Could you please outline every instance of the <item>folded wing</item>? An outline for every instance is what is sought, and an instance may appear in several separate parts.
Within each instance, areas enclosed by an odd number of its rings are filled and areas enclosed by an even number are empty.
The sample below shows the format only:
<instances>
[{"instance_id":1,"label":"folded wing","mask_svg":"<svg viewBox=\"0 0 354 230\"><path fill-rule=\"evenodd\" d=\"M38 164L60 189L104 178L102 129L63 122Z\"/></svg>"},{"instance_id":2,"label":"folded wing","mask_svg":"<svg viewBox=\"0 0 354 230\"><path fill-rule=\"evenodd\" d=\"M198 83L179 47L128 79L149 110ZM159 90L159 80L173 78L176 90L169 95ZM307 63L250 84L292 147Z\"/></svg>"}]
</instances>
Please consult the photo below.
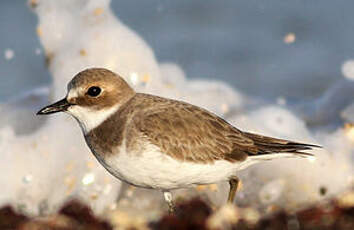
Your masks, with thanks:
<instances>
[{"instance_id":1,"label":"folded wing","mask_svg":"<svg viewBox=\"0 0 354 230\"><path fill-rule=\"evenodd\" d=\"M200 163L211 163L217 160L226 160L232 162L245 160L248 156L264 154L279 153L287 152L297 154L309 155L309 153L301 152L316 146L267 137L255 134L240 131L221 118L201 108L187 103L155 97L154 99L154 108L150 110L148 109L136 114L133 119L134 126L146 137L149 142L159 147L165 153L172 157L181 161L186 161Z\"/></svg>"}]
</instances>

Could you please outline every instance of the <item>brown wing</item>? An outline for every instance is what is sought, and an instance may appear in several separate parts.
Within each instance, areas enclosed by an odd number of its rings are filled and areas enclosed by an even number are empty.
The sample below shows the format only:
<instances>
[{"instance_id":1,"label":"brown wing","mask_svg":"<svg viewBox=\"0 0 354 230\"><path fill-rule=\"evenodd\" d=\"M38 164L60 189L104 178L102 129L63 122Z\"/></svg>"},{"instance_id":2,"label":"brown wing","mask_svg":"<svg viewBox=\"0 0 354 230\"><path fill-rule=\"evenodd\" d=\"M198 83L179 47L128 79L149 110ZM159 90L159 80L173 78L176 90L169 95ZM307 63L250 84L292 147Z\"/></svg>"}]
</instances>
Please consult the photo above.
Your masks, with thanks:
<instances>
[{"instance_id":1,"label":"brown wing","mask_svg":"<svg viewBox=\"0 0 354 230\"><path fill-rule=\"evenodd\" d=\"M259 135L240 131L221 118L203 109L184 102L177 101L144 94L138 94L139 102L134 107L140 111L133 115L132 124L146 138L152 143L160 147L162 151L171 156L182 161L189 161L201 163L210 163L216 160L224 159L232 162L245 160L249 156L277 153L292 153L301 156L312 155L301 151L311 149L319 146L306 144Z\"/></svg>"},{"instance_id":2,"label":"brown wing","mask_svg":"<svg viewBox=\"0 0 354 230\"><path fill-rule=\"evenodd\" d=\"M184 161L189 161L201 163L209 163L215 160L225 159L229 161L241 161L247 158L248 155L258 151L252 140L248 137L242 134L242 132L232 126L222 119L211 113L203 109L186 103L162 98L153 97L152 109L143 109L142 112L136 114L133 119L134 126L152 143L160 147L162 151L174 158Z\"/></svg>"}]
</instances>

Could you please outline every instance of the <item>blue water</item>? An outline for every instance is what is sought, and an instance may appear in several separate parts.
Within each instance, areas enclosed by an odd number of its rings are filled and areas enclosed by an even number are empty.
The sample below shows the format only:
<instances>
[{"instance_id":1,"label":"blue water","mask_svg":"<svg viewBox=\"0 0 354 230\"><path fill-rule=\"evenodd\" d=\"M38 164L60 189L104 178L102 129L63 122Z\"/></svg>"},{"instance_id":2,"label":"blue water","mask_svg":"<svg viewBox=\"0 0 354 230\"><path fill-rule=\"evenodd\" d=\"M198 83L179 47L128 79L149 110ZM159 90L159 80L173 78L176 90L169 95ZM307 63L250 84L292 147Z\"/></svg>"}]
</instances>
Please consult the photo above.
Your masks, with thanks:
<instances>
[{"instance_id":1,"label":"blue water","mask_svg":"<svg viewBox=\"0 0 354 230\"><path fill-rule=\"evenodd\" d=\"M354 13L354 1L343 1L323 0L319 1L299 0L236 0L193 0L157 0L143 1L139 0L119 1L113 0L112 6L116 14L122 21L141 35L153 49L159 61L169 61L180 64L189 78L214 78L226 81L234 87L250 95L272 99L282 96L299 100L315 98L324 93L329 87L342 78L340 70L341 64L346 60L354 57ZM35 49L41 47L35 32L37 18L27 6L26 0L2 0L0 6L0 102L21 92L50 82L50 76L44 64L44 56L35 54ZM290 32L296 34L296 41L291 44L284 44L283 37ZM6 48L14 49L15 57L9 61L4 58L4 52Z\"/></svg>"}]
</instances>

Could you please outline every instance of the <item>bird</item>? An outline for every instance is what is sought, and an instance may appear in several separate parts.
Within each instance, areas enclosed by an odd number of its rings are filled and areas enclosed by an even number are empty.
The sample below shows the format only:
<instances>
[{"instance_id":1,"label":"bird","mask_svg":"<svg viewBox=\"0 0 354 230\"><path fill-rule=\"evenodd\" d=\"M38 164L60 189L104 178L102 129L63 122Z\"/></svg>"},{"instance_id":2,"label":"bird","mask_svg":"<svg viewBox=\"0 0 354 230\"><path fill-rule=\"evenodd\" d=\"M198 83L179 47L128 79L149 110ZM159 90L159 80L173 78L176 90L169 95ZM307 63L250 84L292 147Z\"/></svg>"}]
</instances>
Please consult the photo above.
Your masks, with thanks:
<instances>
[{"instance_id":1,"label":"bird","mask_svg":"<svg viewBox=\"0 0 354 230\"><path fill-rule=\"evenodd\" d=\"M173 213L175 209L171 191L176 189L221 182L228 182L230 186L227 202L233 203L239 182L238 172L255 163L285 157L308 157L313 155L307 151L321 146L274 138L240 130L222 118L202 108L185 102L137 92L119 75L105 68L89 68L77 73L68 84L65 98L45 107L38 111L36 115L46 115L59 112L65 112L77 120L83 133L86 143L97 160L115 177L131 185L139 187L160 190L168 206L168 210Z\"/></svg>"}]
</instances>

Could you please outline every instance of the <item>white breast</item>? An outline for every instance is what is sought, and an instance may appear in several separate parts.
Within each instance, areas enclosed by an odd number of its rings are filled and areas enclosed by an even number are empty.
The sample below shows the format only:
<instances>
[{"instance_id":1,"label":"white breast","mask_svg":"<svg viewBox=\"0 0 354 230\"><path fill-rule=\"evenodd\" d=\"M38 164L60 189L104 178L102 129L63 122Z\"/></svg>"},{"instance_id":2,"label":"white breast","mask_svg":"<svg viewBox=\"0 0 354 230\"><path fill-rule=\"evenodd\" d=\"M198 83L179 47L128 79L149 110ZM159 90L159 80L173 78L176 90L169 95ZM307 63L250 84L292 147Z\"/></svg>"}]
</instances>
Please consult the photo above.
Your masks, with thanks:
<instances>
[{"instance_id":1,"label":"white breast","mask_svg":"<svg viewBox=\"0 0 354 230\"><path fill-rule=\"evenodd\" d=\"M174 159L166 154L161 153L157 146L151 144L145 149L149 150L141 153L131 152L127 152L125 147L120 147L119 152L116 156L111 156L106 159L100 159L101 163L105 166L108 171L118 178L129 183L140 187L151 188L166 190L174 189L183 187L187 187L194 184L206 184L215 183L221 181L226 181L232 175L236 175L237 171L249 165L246 161L242 163L232 163L222 160L217 161L212 164L200 164L189 162L182 162Z\"/></svg>"}]
</instances>

